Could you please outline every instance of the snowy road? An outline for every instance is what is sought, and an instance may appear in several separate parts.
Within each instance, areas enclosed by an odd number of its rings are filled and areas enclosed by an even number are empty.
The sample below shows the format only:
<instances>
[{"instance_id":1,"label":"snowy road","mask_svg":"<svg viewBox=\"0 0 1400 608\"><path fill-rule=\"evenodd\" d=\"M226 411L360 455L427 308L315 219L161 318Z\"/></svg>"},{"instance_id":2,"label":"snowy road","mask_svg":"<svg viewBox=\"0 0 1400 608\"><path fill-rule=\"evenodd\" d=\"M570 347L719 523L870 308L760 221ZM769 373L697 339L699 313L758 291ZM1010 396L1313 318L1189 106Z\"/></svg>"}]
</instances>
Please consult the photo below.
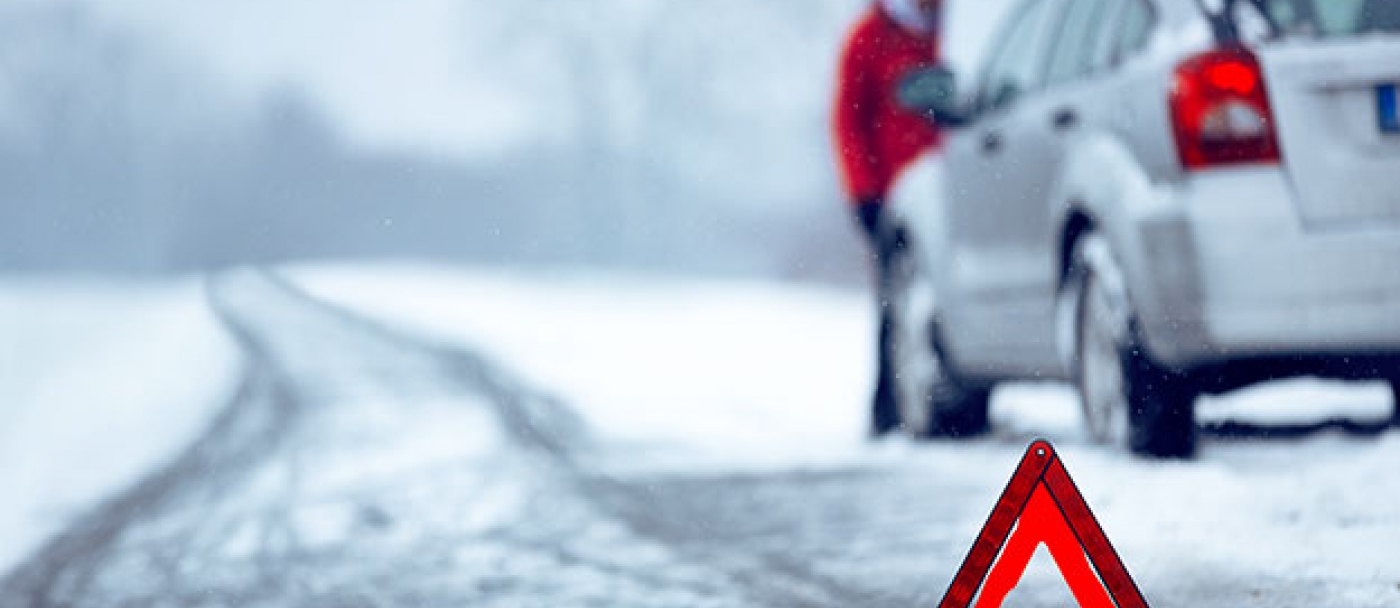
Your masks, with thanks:
<instances>
[{"instance_id":1,"label":"snowy road","mask_svg":"<svg viewBox=\"0 0 1400 608\"><path fill-rule=\"evenodd\" d=\"M271 274L239 273L214 281L209 296L248 360L242 387L206 434L180 458L94 510L0 581L3 606L916 606L936 604L1033 430L1003 426L994 437L962 445L850 447L850 455L819 464L697 467L646 466L652 449L608 441L574 406L475 351L418 338L313 298ZM1214 440L1199 463L1144 463L1071 440L1060 451L1154 606L1395 606L1400 602L1400 485L1393 471L1400 449L1397 433L1356 437L1327 432L1284 441ZM1059 605L1069 597L1040 554L1008 605Z\"/></svg>"}]
</instances>

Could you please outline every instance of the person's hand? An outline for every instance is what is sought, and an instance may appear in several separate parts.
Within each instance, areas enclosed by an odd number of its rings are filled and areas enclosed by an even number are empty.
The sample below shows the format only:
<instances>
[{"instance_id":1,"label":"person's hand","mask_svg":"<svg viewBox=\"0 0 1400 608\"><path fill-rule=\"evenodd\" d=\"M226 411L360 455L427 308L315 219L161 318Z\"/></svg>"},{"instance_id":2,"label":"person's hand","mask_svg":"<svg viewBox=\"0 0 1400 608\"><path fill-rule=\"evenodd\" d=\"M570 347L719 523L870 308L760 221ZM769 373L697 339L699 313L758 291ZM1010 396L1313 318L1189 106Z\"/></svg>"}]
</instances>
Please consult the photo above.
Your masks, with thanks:
<instances>
[{"instance_id":1,"label":"person's hand","mask_svg":"<svg viewBox=\"0 0 1400 608\"><path fill-rule=\"evenodd\" d=\"M854 209L858 222L871 242L875 242L880 233L884 208L884 201L877 197L860 201Z\"/></svg>"}]
</instances>

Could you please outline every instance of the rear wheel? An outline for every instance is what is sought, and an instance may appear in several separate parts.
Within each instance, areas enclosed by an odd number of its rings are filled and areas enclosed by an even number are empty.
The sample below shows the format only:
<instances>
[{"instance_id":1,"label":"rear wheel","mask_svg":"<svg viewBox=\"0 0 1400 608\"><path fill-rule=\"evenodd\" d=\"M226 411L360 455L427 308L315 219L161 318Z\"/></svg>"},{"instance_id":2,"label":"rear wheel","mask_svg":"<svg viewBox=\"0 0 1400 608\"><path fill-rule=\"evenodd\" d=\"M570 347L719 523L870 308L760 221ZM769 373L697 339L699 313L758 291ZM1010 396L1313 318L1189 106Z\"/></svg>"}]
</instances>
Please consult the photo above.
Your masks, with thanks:
<instances>
[{"instance_id":1,"label":"rear wheel","mask_svg":"<svg viewBox=\"0 0 1400 608\"><path fill-rule=\"evenodd\" d=\"M890 322L887 359L892 366L894 394L899 425L907 434L920 438L950 437L956 438L980 435L989 430L990 389L970 385L957 377L947 365L935 331L936 307L930 278L921 269L916 251L906 242L892 254L888 300Z\"/></svg>"},{"instance_id":2,"label":"rear wheel","mask_svg":"<svg viewBox=\"0 0 1400 608\"><path fill-rule=\"evenodd\" d=\"M1090 234L1076 245L1069 288L1077 290L1075 322L1075 375L1090 436L1097 442L1122 446L1140 455L1167 458L1189 457L1195 450L1194 400L1196 395L1188 379L1158 366L1139 344L1134 329L1134 316L1120 272L1105 240Z\"/></svg>"},{"instance_id":3,"label":"rear wheel","mask_svg":"<svg viewBox=\"0 0 1400 608\"><path fill-rule=\"evenodd\" d=\"M1393 397L1393 404L1391 422L1392 426L1400 427L1400 379L1391 380L1391 385Z\"/></svg>"}]
</instances>

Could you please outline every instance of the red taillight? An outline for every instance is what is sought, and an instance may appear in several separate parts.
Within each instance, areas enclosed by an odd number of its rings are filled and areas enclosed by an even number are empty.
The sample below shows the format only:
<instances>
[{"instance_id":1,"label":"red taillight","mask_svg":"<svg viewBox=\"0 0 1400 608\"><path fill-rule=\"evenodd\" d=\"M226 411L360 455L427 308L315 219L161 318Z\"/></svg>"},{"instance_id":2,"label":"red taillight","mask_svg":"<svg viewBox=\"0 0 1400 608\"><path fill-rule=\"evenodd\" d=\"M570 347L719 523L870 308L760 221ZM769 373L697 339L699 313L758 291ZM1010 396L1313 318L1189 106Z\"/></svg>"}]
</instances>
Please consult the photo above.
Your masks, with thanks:
<instances>
[{"instance_id":1,"label":"red taillight","mask_svg":"<svg viewBox=\"0 0 1400 608\"><path fill-rule=\"evenodd\" d=\"M1178 66L1171 95L1171 107L1177 144L1183 166L1191 170L1223 165L1251 163L1278 163L1280 155L1273 114L1264 83L1262 70L1256 57L1248 49L1233 47L1208 52L1189 59Z\"/></svg>"}]
</instances>

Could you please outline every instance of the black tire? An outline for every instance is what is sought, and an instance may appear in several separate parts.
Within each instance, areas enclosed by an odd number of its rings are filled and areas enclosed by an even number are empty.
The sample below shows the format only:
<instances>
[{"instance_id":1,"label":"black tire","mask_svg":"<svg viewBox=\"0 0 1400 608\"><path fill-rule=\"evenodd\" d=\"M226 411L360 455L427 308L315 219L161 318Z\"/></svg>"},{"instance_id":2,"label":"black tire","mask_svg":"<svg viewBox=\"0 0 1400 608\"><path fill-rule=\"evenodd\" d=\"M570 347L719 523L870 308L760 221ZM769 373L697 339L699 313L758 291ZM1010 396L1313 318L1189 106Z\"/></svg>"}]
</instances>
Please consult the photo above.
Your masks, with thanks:
<instances>
[{"instance_id":1,"label":"black tire","mask_svg":"<svg viewBox=\"0 0 1400 608\"><path fill-rule=\"evenodd\" d=\"M1391 425L1395 427L1400 427L1400 379L1390 381L1393 397L1393 404L1391 420Z\"/></svg>"},{"instance_id":2,"label":"black tire","mask_svg":"<svg viewBox=\"0 0 1400 608\"><path fill-rule=\"evenodd\" d=\"M906 234L901 232L901 246L893 249L890 269L887 320L882 348L888 349L882 358L893 368L888 373L892 384L890 394L897 426L910 436L921 439L942 438L968 438L985 434L990 430L989 409L991 389L963 381L947 363L947 358L938 338L933 310L912 305L909 290L914 288L913 281L921 276L916 253ZM883 414L877 400L876 414Z\"/></svg>"},{"instance_id":3,"label":"black tire","mask_svg":"<svg viewBox=\"0 0 1400 608\"><path fill-rule=\"evenodd\" d=\"M1100 442L1121 444L1135 454L1156 458L1188 458L1195 454L1198 431L1194 419L1194 403L1197 393L1190 379L1159 366L1141 346L1136 320L1126 293L1121 293L1122 277L1104 277L1103 273L1118 272L1105 242L1089 234L1075 248L1069 288L1076 289L1074 374L1091 435Z\"/></svg>"},{"instance_id":4,"label":"black tire","mask_svg":"<svg viewBox=\"0 0 1400 608\"><path fill-rule=\"evenodd\" d=\"M958 387L955 395L936 400L931 400L929 406L934 413L933 418L936 422L936 426L925 433L925 437L958 439L973 438L987 434L991 429L989 412L990 406L991 389Z\"/></svg>"},{"instance_id":5,"label":"black tire","mask_svg":"<svg viewBox=\"0 0 1400 608\"><path fill-rule=\"evenodd\" d=\"M1199 393L1191 387L1190 379L1158 367L1140 347L1134 347L1125 355L1133 371L1128 382L1130 407L1128 419L1130 433L1127 447L1135 454L1156 458L1191 458L1196 452L1198 435L1194 413L1194 402Z\"/></svg>"}]
</instances>

